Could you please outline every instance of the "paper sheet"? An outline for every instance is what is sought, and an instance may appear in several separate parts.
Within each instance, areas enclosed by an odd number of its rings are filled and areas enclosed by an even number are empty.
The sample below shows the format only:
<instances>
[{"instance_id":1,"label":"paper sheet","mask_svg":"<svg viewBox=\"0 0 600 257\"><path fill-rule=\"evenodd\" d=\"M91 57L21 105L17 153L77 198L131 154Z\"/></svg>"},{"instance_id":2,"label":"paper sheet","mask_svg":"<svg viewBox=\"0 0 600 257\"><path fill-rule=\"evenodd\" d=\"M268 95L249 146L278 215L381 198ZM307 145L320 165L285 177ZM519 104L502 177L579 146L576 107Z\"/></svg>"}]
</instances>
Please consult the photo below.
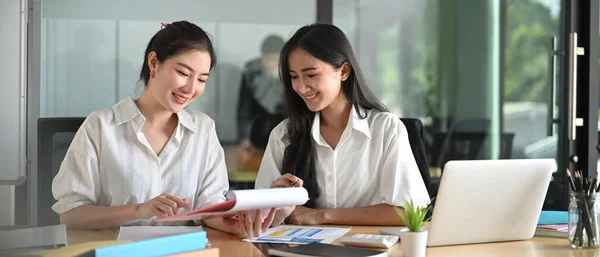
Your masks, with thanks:
<instances>
[{"instance_id":1,"label":"paper sheet","mask_svg":"<svg viewBox=\"0 0 600 257\"><path fill-rule=\"evenodd\" d=\"M128 240L137 241L168 236L203 231L201 226L121 226L116 240Z\"/></svg>"},{"instance_id":2,"label":"paper sheet","mask_svg":"<svg viewBox=\"0 0 600 257\"><path fill-rule=\"evenodd\" d=\"M296 187L294 188L275 188L265 189L243 190L236 190L228 192L227 199L236 199L236 204L230 211L234 212L244 210L261 209L279 207L302 205L308 201L308 193L304 187Z\"/></svg>"},{"instance_id":3,"label":"paper sheet","mask_svg":"<svg viewBox=\"0 0 600 257\"><path fill-rule=\"evenodd\" d=\"M194 210L167 217L160 218L155 221L199 220L209 216L225 216L236 213L240 211L261 209L266 211L262 216L268 215L268 209L273 208L302 205L308 201L308 193L304 187L296 187L294 188L276 188L262 189L240 190L234 190L227 193L226 197L228 201L218 204L204 207Z\"/></svg>"},{"instance_id":4,"label":"paper sheet","mask_svg":"<svg viewBox=\"0 0 600 257\"><path fill-rule=\"evenodd\" d=\"M273 227L268 230L262 236L243 240L247 242L264 243L300 244L307 244L315 242L326 243L331 243L344 235L350 231L350 228L313 227L293 226L276 226L278 227Z\"/></svg>"}]
</instances>

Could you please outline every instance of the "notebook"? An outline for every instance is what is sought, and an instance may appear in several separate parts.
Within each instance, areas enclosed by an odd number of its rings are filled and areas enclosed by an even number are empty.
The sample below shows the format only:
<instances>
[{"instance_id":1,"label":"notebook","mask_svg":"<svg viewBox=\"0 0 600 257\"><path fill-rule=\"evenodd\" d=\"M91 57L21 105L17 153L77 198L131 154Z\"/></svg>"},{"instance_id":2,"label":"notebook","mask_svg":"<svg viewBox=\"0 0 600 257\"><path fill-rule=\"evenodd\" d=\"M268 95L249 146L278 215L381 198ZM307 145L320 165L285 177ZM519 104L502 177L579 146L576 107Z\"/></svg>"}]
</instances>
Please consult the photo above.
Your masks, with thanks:
<instances>
[{"instance_id":1,"label":"notebook","mask_svg":"<svg viewBox=\"0 0 600 257\"><path fill-rule=\"evenodd\" d=\"M194 251L202 250L206 248L206 232L204 231L177 235L151 239L124 244L97 248L78 256L79 257L110 257L117 256L140 257L159 257Z\"/></svg>"},{"instance_id":2,"label":"notebook","mask_svg":"<svg viewBox=\"0 0 600 257\"><path fill-rule=\"evenodd\" d=\"M122 226L119 230L116 240L128 240L137 241L168 236L190 233L196 232L203 231L202 226Z\"/></svg>"},{"instance_id":3,"label":"notebook","mask_svg":"<svg viewBox=\"0 0 600 257\"><path fill-rule=\"evenodd\" d=\"M23 257L76 257L97 248L103 247L120 244L130 243L132 241L126 240L107 240L105 241L95 241L83 243L72 245L50 250L34 251L18 256ZM0 256L3 256L1 250L0 252Z\"/></svg>"},{"instance_id":4,"label":"notebook","mask_svg":"<svg viewBox=\"0 0 600 257\"><path fill-rule=\"evenodd\" d=\"M217 248L209 248L211 249L207 249L196 251L183 253L165 256L166 257L219 257L219 249Z\"/></svg>"},{"instance_id":5,"label":"notebook","mask_svg":"<svg viewBox=\"0 0 600 257\"><path fill-rule=\"evenodd\" d=\"M563 224L567 224L568 222L568 212L566 211L541 211L540 216L538 221L538 225L546 225Z\"/></svg>"},{"instance_id":6,"label":"notebook","mask_svg":"<svg viewBox=\"0 0 600 257\"><path fill-rule=\"evenodd\" d=\"M384 252L373 250L328 244L316 243L312 243L295 247L286 247L274 249L274 248L268 250L269 255L284 257L337 257L341 256L348 257L384 257L388 256L386 252Z\"/></svg>"},{"instance_id":7,"label":"notebook","mask_svg":"<svg viewBox=\"0 0 600 257\"><path fill-rule=\"evenodd\" d=\"M558 224L556 225L543 225L537 226L535 233L535 236L546 237L567 238L568 238L568 224Z\"/></svg>"}]
</instances>

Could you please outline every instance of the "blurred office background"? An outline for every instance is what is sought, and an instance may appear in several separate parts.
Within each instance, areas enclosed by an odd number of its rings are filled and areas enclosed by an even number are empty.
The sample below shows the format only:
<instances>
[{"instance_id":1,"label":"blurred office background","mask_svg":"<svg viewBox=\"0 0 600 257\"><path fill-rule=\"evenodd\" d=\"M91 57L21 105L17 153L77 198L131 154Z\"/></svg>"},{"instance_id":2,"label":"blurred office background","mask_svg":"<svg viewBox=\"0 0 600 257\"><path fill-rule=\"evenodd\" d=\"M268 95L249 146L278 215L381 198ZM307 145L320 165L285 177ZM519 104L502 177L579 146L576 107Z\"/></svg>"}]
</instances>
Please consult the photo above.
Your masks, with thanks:
<instances>
[{"instance_id":1,"label":"blurred office background","mask_svg":"<svg viewBox=\"0 0 600 257\"><path fill-rule=\"evenodd\" d=\"M243 138L239 135L238 112L240 90L246 65L262 57L261 45L268 36L278 35L285 40L303 25L318 22L330 22L340 27L349 37L371 89L398 117L419 118L424 126L424 134L434 191L445 162L452 159L480 159L557 157L557 128L550 123L558 113L556 96L552 96L552 78L561 82L564 66L549 43L554 40L556 49L562 48L564 13L562 0L331 0L327 1L261 0L175 0L169 1L147 0L29 0L28 83L27 181L19 186L0 186L0 226L36 224L49 210L39 202L38 194L53 176L40 176L39 172L55 172L59 164L38 163L38 119L62 117L83 118L95 110L110 107L127 96L137 97L142 89L138 82L145 47L151 36L159 30L162 22L188 20L197 24L211 34L218 56L218 63L207 84L206 91L189 108L204 111L216 121L218 135L226 150L232 188L248 188L252 186L268 127L253 135L250 145L241 146ZM563 202L562 172L550 188L545 208L554 209L566 208Z\"/></svg>"}]
</instances>

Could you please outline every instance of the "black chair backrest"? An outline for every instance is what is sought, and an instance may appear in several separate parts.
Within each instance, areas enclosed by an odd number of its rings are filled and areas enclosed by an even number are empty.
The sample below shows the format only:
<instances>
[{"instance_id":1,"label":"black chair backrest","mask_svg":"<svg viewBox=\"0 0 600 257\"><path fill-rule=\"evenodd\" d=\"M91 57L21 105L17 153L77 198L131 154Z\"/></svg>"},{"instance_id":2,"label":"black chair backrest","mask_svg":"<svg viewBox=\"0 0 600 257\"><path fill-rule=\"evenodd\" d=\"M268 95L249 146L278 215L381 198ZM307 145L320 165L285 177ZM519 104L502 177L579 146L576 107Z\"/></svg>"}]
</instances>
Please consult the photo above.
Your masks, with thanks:
<instances>
[{"instance_id":1,"label":"black chair backrest","mask_svg":"<svg viewBox=\"0 0 600 257\"><path fill-rule=\"evenodd\" d=\"M430 177L429 166L427 160L427 154L425 148L425 141L423 135L423 127L422 123L419 119L409 118L399 118L404 124L408 132L409 142L416 162L428 192L431 196L430 183Z\"/></svg>"},{"instance_id":2,"label":"black chair backrest","mask_svg":"<svg viewBox=\"0 0 600 257\"><path fill-rule=\"evenodd\" d=\"M250 140L253 146L259 149L264 150L268 143L269 137L271 132L280 122L284 120L284 116L275 114L272 114L265 112L253 121L250 133Z\"/></svg>"},{"instance_id":3,"label":"black chair backrest","mask_svg":"<svg viewBox=\"0 0 600 257\"><path fill-rule=\"evenodd\" d=\"M453 133L439 132L434 134L431 152L432 153L430 163L439 167L443 168L446 163L451 160L472 160L483 159L484 145L489 133L483 132L455 132ZM515 134L513 133L503 133L500 139L501 148L499 159L511 159L512 145Z\"/></svg>"},{"instance_id":4,"label":"black chair backrest","mask_svg":"<svg viewBox=\"0 0 600 257\"><path fill-rule=\"evenodd\" d=\"M501 139L501 144L500 159L511 159L512 155L513 141L514 141L515 133L503 133Z\"/></svg>"},{"instance_id":5,"label":"black chair backrest","mask_svg":"<svg viewBox=\"0 0 600 257\"><path fill-rule=\"evenodd\" d=\"M479 159L482 152L484 143L489 133L471 132L457 132L453 133L439 132L434 134L432 148L432 158L431 162L438 167L443 168L446 162L453 160L475 160Z\"/></svg>"},{"instance_id":6,"label":"black chair backrest","mask_svg":"<svg viewBox=\"0 0 600 257\"><path fill-rule=\"evenodd\" d=\"M38 121L38 182L38 226L43 226L60 224L59 215L54 212L50 207L57 201L53 198L52 191L52 180L57 173L69 147L77 131L86 118L40 118Z\"/></svg>"}]
</instances>

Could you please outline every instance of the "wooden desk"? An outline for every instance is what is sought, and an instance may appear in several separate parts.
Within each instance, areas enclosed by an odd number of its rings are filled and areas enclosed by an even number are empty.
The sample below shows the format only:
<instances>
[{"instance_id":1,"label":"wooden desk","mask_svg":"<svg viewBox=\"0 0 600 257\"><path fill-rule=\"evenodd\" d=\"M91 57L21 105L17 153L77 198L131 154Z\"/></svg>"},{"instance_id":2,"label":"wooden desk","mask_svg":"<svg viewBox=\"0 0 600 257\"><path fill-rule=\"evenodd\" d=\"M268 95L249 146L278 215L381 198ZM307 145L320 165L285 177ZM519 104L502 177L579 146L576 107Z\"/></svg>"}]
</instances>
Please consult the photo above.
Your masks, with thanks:
<instances>
[{"instance_id":1,"label":"wooden desk","mask_svg":"<svg viewBox=\"0 0 600 257\"><path fill-rule=\"evenodd\" d=\"M600 249L578 250L571 249L566 239L560 239L540 237L534 237L532 240L523 241L453 246L427 248L427 257L448 256L483 256L499 256L526 257L533 256L538 257L542 256L547 257L600 257ZM205 227L212 246L220 249L220 256L226 257L230 256L249 257L262 257L264 256L260 250L252 244L243 242L235 236ZM115 230L94 231L68 230L67 235L69 245L91 241L104 240L113 240L115 235ZM352 235L358 233L367 233L378 234L379 227L355 227L346 235ZM399 243L389 250L389 256L402 256ZM337 241L333 243L340 244Z\"/></svg>"},{"instance_id":2,"label":"wooden desk","mask_svg":"<svg viewBox=\"0 0 600 257\"><path fill-rule=\"evenodd\" d=\"M245 152L245 154L241 155L240 154L244 153L235 147L231 147L225 150L226 160L228 171L229 182L231 187L237 189L249 189L254 188L254 184L262 158L263 153L257 151L249 152Z\"/></svg>"}]
</instances>

